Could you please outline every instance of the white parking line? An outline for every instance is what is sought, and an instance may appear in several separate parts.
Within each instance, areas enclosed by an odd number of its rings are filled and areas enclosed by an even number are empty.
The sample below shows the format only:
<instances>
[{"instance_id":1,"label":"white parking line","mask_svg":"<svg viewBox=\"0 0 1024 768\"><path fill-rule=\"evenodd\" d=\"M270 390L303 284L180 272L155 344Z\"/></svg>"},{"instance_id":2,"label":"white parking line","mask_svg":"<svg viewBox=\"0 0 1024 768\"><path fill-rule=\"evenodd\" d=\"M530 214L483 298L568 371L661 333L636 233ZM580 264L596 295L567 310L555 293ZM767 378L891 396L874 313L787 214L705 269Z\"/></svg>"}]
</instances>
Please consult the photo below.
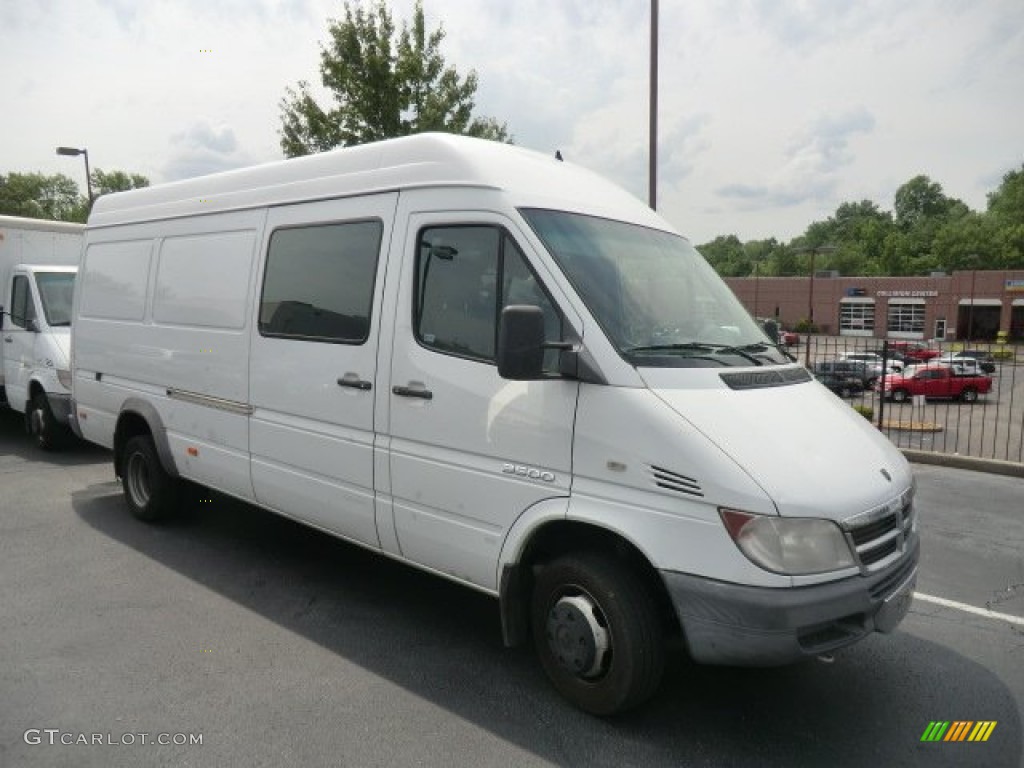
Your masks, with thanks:
<instances>
[{"instance_id":1,"label":"white parking line","mask_svg":"<svg viewBox=\"0 0 1024 768\"><path fill-rule=\"evenodd\" d=\"M1013 624L1024 626L1024 617L1021 617L989 610L950 600L917 592L914 593L914 600L919 599L926 602L988 618L1006 621Z\"/></svg>"}]
</instances>

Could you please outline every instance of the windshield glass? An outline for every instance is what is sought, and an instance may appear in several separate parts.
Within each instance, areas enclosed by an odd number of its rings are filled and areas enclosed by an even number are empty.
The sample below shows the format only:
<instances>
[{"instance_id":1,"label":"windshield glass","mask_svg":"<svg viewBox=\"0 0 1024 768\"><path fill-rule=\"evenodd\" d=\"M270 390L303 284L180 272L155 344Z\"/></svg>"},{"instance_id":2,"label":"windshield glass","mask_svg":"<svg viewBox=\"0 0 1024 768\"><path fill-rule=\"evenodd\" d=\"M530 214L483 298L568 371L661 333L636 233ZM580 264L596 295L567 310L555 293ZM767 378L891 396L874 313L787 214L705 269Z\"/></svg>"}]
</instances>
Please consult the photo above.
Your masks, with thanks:
<instances>
[{"instance_id":1,"label":"windshield glass","mask_svg":"<svg viewBox=\"0 0 1024 768\"><path fill-rule=\"evenodd\" d=\"M61 272L59 273L39 273L35 275L37 288L39 293L47 323L51 327L71 325L72 305L72 300L75 272Z\"/></svg>"},{"instance_id":2,"label":"windshield glass","mask_svg":"<svg viewBox=\"0 0 1024 768\"><path fill-rule=\"evenodd\" d=\"M791 363L791 359L772 343L704 258L683 237L636 225L574 213L540 209L520 210L552 255L623 358L638 366L741 366Z\"/></svg>"}]
</instances>

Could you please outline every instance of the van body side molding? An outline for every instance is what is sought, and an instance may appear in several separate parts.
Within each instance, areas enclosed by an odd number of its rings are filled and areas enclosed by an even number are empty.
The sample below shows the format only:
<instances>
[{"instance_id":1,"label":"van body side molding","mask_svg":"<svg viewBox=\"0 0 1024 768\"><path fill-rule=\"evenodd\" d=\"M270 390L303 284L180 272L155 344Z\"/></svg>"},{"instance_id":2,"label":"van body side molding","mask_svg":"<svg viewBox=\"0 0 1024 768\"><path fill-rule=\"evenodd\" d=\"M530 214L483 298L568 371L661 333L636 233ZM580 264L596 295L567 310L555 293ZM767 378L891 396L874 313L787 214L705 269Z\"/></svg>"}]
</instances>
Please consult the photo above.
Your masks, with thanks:
<instances>
[{"instance_id":1,"label":"van body side molding","mask_svg":"<svg viewBox=\"0 0 1024 768\"><path fill-rule=\"evenodd\" d=\"M254 410L253 406L248 404L173 388L167 388L166 393L169 398L233 413L247 416L252 414Z\"/></svg>"}]
</instances>

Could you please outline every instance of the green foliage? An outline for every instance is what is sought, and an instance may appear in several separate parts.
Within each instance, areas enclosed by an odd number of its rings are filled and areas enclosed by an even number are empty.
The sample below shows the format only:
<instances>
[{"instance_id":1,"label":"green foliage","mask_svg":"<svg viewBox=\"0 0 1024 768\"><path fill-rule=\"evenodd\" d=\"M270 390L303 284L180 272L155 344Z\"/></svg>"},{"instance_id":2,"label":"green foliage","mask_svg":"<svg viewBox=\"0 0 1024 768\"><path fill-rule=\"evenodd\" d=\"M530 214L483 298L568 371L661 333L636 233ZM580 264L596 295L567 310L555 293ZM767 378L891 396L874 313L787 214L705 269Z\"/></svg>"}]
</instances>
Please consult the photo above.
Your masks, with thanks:
<instances>
[{"instance_id":1,"label":"green foliage","mask_svg":"<svg viewBox=\"0 0 1024 768\"><path fill-rule=\"evenodd\" d=\"M376 0L365 10L361 2L351 3L345 0L345 19L329 21L330 41L321 47L321 82L332 95L334 105L323 109L312 95L308 81L300 81L295 88L287 88L281 103L281 147L287 158L399 136L428 131L455 133L502 141L511 141L506 126L491 118L472 116L478 81L474 70L462 78L454 67L447 65L439 49L444 38L443 27L427 32L422 3L416 2L411 26L404 21L399 34L385 0Z\"/></svg>"},{"instance_id":2,"label":"green foliage","mask_svg":"<svg viewBox=\"0 0 1024 768\"><path fill-rule=\"evenodd\" d=\"M852 404L852 408L870 422L872 422L874 418L874 410L868 406L857 404Z\"/></svg>"},{"instance_id":3,"label":"green foliage","mask_svg":"<svg viewBox=\"0 0 1024 768\"><path fill-rule=\"evenodd\" d=\"M38 173L10 173L5 176L0 174L0 214L34 218L68 221L84 221L87 214L87 202L79 193L77 185L70 177L60 174L49 176Z\"/></svg>"},{"instance_id":4,"label":"green foliage","mask_svg":"<svg viewBox=\"0 0 1024 768\"><path fill-rule=\"evenodd\" d=\"M100 169L94 169L91 174L91 180L94 197L98 197L102 195L144 187L148 187L150 183L148 178L139 174L131 174L118 170L107 172Z\"/></svg>"},{"instance_id":5,"label":"green foliage","mask_svg":"<svg viewBox=\"0 0 1024 768\"><path fill-rule=\"evenodd\" d=\"M1024 269L1024 165L1004 176L999 187L988 195L988 211L980 213L969 209L962 201L946 196L940 185L924 175L915 176L896 190L893 213L868 200L841 203L832 217L811 223L802 235L785 244L773 240L742 242L734 235L720 237L698 248L722 276L751 276L756 263L759 276L808 275L812 263L808 249L827 245L833 250L815 253L815 270L838 270L842 275L893 276L925 274L933 270L1000 269Z\"/></svg>"},{"instance_id":6,"label":"green foliage","mask_svg":"<svg viewBox=\"0 0 1024 768\"><path fill-rule=\"evenodd\" d=\"M90 207L86 197L80 190L76 182L62 173L49 176L38 173L12 173L5 175L0 174L0 214L42 219L78 222L86 222ZM94 196L149 185L147 177L116 170L107 172L97 169L91 173Z\"/></svg>"}]
</instances>

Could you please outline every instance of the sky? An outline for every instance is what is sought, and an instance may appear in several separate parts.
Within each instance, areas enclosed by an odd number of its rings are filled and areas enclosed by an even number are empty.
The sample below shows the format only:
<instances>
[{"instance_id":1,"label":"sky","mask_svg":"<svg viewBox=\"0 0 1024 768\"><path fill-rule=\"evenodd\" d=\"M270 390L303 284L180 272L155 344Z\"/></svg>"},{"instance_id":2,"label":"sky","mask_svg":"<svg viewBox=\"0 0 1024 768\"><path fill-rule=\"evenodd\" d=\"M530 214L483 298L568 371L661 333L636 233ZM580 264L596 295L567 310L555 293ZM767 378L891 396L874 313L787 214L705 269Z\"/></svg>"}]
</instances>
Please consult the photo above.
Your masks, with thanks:
<instances>
[{"instance_id":1,"label":"sky","mask_svg":"<svg viewBox=\"0 0 1024 768\"><path fill-rule=\"evenodd\" d=\"M890 211L896 188L918 174L926 174L948 194L981 211L1005 173L1024 166L1024 2L1018 0L660 0L659 23L658 211L677 229L698 244L722 235L788 241L847 201L871 200ZM0 0L0 172L65 173L85 188L82 158L55 156L56 146L87 147L92 168L142 173L155 184L280 159L280 100L300 79L319 85L319 46L328 36L328 20L345 15L341 0ZM423 0L428 27L444 26L443 54L462 74L477 71L476 113L505 122L518 145L565 157L609 177L643 200L647 200L650 0ZM414 0L390 0L396 22L411 17Z\"/></svg>"}]
</instances>

